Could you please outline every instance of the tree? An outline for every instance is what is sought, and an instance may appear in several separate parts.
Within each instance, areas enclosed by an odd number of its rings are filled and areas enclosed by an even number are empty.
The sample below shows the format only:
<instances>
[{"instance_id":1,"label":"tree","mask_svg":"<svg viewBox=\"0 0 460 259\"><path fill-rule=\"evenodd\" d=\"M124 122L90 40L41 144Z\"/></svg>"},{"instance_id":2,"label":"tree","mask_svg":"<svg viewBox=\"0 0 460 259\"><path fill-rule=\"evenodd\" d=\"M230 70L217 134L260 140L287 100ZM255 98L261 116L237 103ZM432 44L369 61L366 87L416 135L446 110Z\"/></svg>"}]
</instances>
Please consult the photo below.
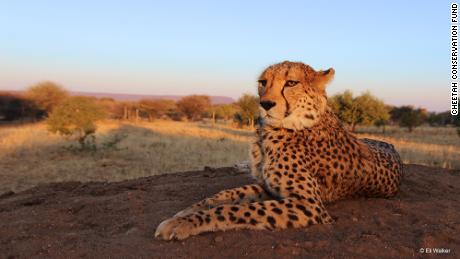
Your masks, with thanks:
<instances>
[{"instance_id":1,"label":"tree","mask_svg":"<svg viewBox=\"0 0 460 259\"><path fill-rule=\"evenodd\" d=\"M402 106L400 107L396 107L391 110L391 116L392 120L396 122L402 127L407 127L409 132L412 132L415 127L419 126L425 121L427 117L427 113L425 109L419 108L416 109L412 106Z\"/></svg>"},{"instance_id":2,"label":"tree","mask_svg":"<svg viewBox=\"0 0 460 259\"><path fill-rule=\"evenodd\" d=\"M36 106L36 107L42 111L42 115L47 115L52 112L55 107L66 98L68 97L67 91L61 86L57 84L50 81L46 81L37 84L27 89L25 93L25 97L33 102Z\"/></svg>"},{"instance_id":3,"label":"tree","mask_svg":"<svg viewBox=\"0 0 460 259\"><path fill-rule=\"evenodd\" d=\"M115 99L108 97L102 97L104 98L99 98L97 101L98 106L100 106L103 110L107 117L107 118L114 119L121 119L123 115L122 110L120 103L115 100Z\"/></svg>"},{"instance_id":4,"label":"tree","mask_svg":"<svg viewBox=\"0 0 460 259\"><path fill-rule=\"evenodd\" d=\"M28 100L19 95L17 95L5 92L0 92L0 120L5 120L10 121L28 117L33 117L37 114L37 110L33 104Z\"/></svg>"},{"instance_id":5,"label":"tree","mask_svg":"<svg viewBox=\"0 0 460 259\"><path fill-rule=\"evenodd\" d=\"M355 131L356 125L374 125L383 126L390 117L388 109L383 102L368 92L366 92L359 96L354 97L351 91L348 90L344 92L336 95L329 99L329 104L339 118L350 126L352 131Z\"/></svg>"},{"instance_id":6,"label":"tree","mask_svg":"<svg viewBox=\"0 0 460 259\"><path fill-rule=\"evenodd\" d=\"M445 126L449 124L454 124L455 122L455 116L451 115L450 111L444 111L446 112L442 112L436 113L438 112L432 112L428 113L427 120L427 121L430 125L431 126Z\"/></svg>"},{"instance_id":7,"label":"tree","mask_svg":"<svg viewBox=\"0 0 460 259\"><path fill-rule=\"evenodd\" d=\"M231 120L229 119L234 118L234 115L238 112L238 108L236 105L232 104L215 104L217 105L212 105L209 109L205 114L207 118L211 118L212 119L212 123L215 124L216 120L219 119L226 121Z\"/></svg>"},{"instance_id":8,"label":"tree","mask_svg":"<svg viewBox=\"0 0 460 259\"><path fill-rule=\"evenodd\" d=\"M247 123L252 127L254 126L255 121L259 114L259 98L256 96L249 94L245 94L239 98L236 103L238 106L240 110L236 115L235 117L240 119L242 122Z\"/></svg>"},{"instance_id":9,"label":"tree","mask_svg":"<svg viewBox=\"0 0 460 259\"><path fill-rule=\"evenodd\" d=\"M76 136L77 141L79 142L82 148L86 148L86 138L96 133L96 121L104 118L105 114L102 108L91 98L80 96L73 97L69 97L58 105L54 109L50 114L47 121L48 129L52 132L67 136Z\"/></svg>"},{"instance_id":10,"label":"tree","mask_svg":"<svg viewBox=\"0 0 460 259\"><path fill-rule=\"evenodd\" d=\"M220 105L216 105L215 108L216 117L220 119L227 120L228 120L234 117L234 116L238 111L238 107L237 107L233 104L222 104Z\"/></svg>"},{"instance_id":11,"label":"tree","mask_svg":"<svg viewBox=\"0 0 460 259\"><path fill-rule=\"evenodd\" d=\"M453 114L452 119L453 117L453 123L454 125L457 129L457 133L460 138L460 115L456 115L454 116Z\"/></svg>"},{"instance_id":12,"label":"tree","mask_svg":"<svg viewBox=\"0 0 460 259\"><path fill-rule=\"evenodd\" d=\"M205 112L211 107L211 104L209 96L199 95L190 95L192 96L187 96L182 98L182 99L177 102L177 107L179 111L185 115L188 119L193 120L200 120Z\"/></svg>"},{"instance_id":13,"label":"tree","mask_svg":"<svg viewBox=\"0 0 460 259\"><path fill-rule=\"evenodd\" d=\"M175 101L171 100L160 100L144 99L139 102L139 106L142 112L146 114L151 122L154 119L160 118L165 116L169 116L176 109L176 105Z\"/></svg>"}]
</instances>

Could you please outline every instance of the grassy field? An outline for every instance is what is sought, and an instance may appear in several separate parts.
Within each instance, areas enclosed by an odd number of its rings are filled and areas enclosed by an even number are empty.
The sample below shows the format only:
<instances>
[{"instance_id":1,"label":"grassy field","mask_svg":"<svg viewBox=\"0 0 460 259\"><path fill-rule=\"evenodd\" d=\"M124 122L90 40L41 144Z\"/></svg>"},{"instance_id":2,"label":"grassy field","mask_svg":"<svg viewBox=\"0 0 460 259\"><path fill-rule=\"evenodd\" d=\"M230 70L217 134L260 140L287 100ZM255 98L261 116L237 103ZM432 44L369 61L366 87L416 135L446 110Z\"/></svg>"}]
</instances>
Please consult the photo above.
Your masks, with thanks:
<instances>
[{"instance_id":1,"label":"grassy field","mask_svg":"<svg viewBox=\"0 0 460 259\"><path fill-rule=\"evenodd\" d=\"M248 143L253 137L253 131L237 129L224 125L211 126L205 123L194 123L167 121L132 123L123 123L116 121L106 121L99 124L96 140L97 150L83 152L78 150L77 145L72 141L47 132L46 127L43 123L12 126L0 126L0 193L10 190L19 191L41 183L76 180L81 181L114 181L173 172L200 169L206 166L216 167L229 166L248 160ZM380 139L394 144L402 156L405 163L415 163L450 168L460 168L460 139L452 128L420 128L409 134L397 128L388 129L384 135L374 128L359 129L359 136Z\"/></svg>"},{"instance_id":2,"label":"grassy field","mask_svg":"<svg viewBox=\"0 0 460 259\"><path fill-rule=\"evenodd\" d=\"M223 127L213 129L208 126L183 122L159 121L152 123L122 123L114 121L107 121L99 125L96 138L97 150L81 152L74 142L48 132L44 123L18 126L9 126L0 128L0 193L9 190L17 191L25 189L40 183L77 180L82 181L98 181L103 180L114 181L172 172L201 169L205 166L230 166L239 161L247 160L248 154L248 142L252 133Z\"/></svg>"},{"instance_id":3,"label":"grassy field","mask_svg":"<svg viewBox=\"0 0 460 259\"><path fill-rule=\"evenodd\" d=\"M388 142L394 145L400 154L404 163L409 163L420 164L451 169L460 169L460 137L458 136L455 128L443 127L423 127L417 128L409 134L406 129L402 129L398 127L391 127L384 132L371 127L369 128L362 128L357 130L357 135L362 138L372 138Z\"/></svg>"}]
</instances>

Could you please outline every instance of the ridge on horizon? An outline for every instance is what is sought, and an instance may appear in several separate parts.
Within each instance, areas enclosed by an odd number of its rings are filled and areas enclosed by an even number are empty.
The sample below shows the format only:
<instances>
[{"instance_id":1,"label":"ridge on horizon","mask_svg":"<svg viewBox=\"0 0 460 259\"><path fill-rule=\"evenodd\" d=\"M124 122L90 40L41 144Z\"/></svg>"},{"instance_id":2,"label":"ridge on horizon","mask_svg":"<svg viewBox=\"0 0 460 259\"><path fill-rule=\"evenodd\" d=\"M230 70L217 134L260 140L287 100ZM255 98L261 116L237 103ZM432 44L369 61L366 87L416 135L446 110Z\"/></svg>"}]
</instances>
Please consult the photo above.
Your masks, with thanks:
<instances>
[{"instance_id":1,"label":"ridge on horizon","mask_svg":"<svg viewBox=\"0 0 460 259\"><path fill-rule=\"evenodd\" d=\"M187 95L163 95L143 94L139 94L117 93L93 92L87 92L71 91L70 94L73 95L77 95L97 97L99 98L104 97L108 97L112 98L116 100L129 101L137 101L143 99L164 99L177 101ZM233 98L225 96L215 96L209 95L212 104L229 104L235 102Z\"/></svg>"},{"instance_id":2,"label":"ridge on horizon","mask_svg":"<svg viewBox=\"0 0 460 259\"><path fill-rule=\"evenodd\" d=\"M138 101L142 99L162 99L178 101L178 100L187 95L168 95L140 94L118 93L96 92L69 91L69 94L73 96L77 95L84 96L100 98L112 98L119 101ZM215 96L209 95L212 104L230 104L236 102L232 97L224 96ZM0 90L0 92L20 93L25 91L17 90Z\"/></svg>"}]
</instances>

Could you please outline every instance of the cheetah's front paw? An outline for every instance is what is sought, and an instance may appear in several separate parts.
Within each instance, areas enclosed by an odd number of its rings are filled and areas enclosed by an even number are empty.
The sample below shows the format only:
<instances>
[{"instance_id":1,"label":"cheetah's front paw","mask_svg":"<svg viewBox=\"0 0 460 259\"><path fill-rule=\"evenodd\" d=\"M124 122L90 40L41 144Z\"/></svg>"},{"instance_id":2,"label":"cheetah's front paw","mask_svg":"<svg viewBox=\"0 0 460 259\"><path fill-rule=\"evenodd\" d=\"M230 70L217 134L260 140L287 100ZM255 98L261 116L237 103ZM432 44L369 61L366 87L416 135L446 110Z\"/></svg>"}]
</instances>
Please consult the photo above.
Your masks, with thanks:
<instances>
[{"instance_id":1,"label":"cheetah's front paw","mask_svg":"<svg viewBox=\"0 0 460 259\"><path fill-rule=\"evenodd\" d=\"M173 217L162 222L157 228L155 232L155 237L161 239L166 240L170 240L174 239L181 240L195 234L196 230L192 223L183 218L179 217Z\"/></svg>"}]
</instances>

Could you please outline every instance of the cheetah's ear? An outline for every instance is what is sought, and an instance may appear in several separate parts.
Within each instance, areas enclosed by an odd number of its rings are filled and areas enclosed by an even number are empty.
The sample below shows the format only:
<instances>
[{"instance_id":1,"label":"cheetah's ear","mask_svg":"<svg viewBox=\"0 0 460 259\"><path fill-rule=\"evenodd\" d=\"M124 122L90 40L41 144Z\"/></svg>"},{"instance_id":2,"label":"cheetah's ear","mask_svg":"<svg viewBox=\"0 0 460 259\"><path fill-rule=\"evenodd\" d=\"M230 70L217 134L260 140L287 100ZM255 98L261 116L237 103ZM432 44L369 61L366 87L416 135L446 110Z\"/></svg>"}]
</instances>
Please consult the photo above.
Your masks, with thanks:
<instances>
[{"instance_id":1,"label":"cheetah's ear","mask_svg":"<svg viewBox=\"0 0 460 259\"><path fill-rule=\"evenodd\" d=\"M327 84L331 82L335 74L335 70L332 68L327 69L329 70L321 71L317 72L317 74L315 80L313 81L313 85L318 88L322 90L325 90Z\"/></svg>"}]
</instances>

